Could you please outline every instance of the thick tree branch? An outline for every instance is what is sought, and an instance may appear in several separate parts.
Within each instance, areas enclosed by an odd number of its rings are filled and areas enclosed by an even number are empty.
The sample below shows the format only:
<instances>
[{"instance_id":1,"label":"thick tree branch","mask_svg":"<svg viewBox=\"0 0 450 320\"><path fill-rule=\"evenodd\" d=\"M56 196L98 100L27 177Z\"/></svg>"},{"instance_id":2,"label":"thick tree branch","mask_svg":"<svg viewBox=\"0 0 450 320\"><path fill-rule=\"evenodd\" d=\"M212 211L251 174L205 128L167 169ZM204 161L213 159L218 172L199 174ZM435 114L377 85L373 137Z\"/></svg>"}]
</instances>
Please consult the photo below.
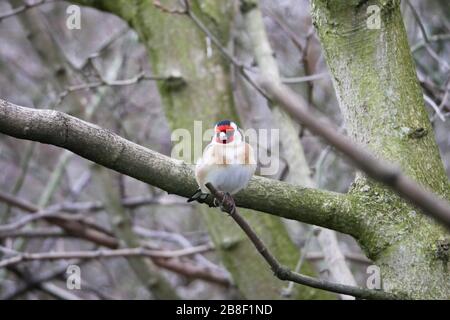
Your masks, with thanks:
<instances>
[{"instance_id":1,"label":"thick tree branch","mask_svg":"<svg viewBox=\"0 0 450 320\"><path fill-rule=\"evenodd\" d=\"M67 149L87 159L162 189L168 192L185 197L191 196L197 188L193 173L192 167L184 162L175 160L127 140L107 130L58 111L40 110L17 106L0 99L0 132L17 138L31 140L54 145ZM254 176L247 189L236 195L237 205L283 217L321 226L353 235L358 232L358 221L352 210L352 200L348 196L336 193L294 186L289 184Z\"/></svg>"},{"instance_id":2,"label":"thick tree branch","mask_svg":"<svg viewBox=\"0 0 450 320\"><path fill-rule=\"evenodd\" d=\"M421 209L427 214L442 223L450 229L450 204L446 201L420 186L413 180L404 174L397 168L381 159L377 159L362 147L352 141L341 133L330 123L323 120L319 120L306 109L299 96L295 95L291 90L283 85L278 84L270 80L263 80L262 85L277 102L295 119L314 133L323 138L349 159L361 170L373 179L389 186L401 196Z\"/></svg>"}]
</instances>

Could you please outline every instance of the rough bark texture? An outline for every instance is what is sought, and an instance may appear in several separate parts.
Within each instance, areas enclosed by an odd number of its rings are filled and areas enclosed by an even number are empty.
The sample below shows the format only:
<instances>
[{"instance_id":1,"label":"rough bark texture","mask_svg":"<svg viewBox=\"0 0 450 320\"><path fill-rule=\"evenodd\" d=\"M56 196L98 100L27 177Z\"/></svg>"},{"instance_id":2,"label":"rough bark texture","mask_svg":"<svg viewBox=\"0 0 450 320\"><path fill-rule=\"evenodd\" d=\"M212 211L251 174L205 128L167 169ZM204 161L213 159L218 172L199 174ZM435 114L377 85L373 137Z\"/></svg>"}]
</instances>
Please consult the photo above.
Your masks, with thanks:
<instances>
[{"instance_id":1,"label":"rough bark texture","mask_svg":"<svg viewBox=\"0 0 450 320\"><path fill-rule=\"evenodd\" d=\"M316 187L311 175L308 163L299 136L298 126L285 111L275 104L271 104L271 108L274 124L280 131L282 154L287 161L289 165L288 171L285 180L290 183L307 187ZM247 31L253 45L253 51L261 76L281 84L279 69L264 26L263 17L259 7L259 0L240 0L240 6L244 19ZM318 242L322 249L327 267L330 271L332 281L355 286L356 282L346 263L345 258L339 247L335 231L324 228L317 228L318 233L317 238ZM355 298L345 295L339 295L343 299L353 299Z\"/></svg>"},{"instance_id":2,"label":"rough bark texture","mask_svg":"<svg viewBox=\"0 0 450 320\"><path fill-rule=\"evenodd\" d=\"M189 130L194 138L193 129L194 121L202 121L204 130L213 126L215 121L222 119L237 119L233 105L228 66L214 47L212 55L207 56L206 37L192 22L188 17L168 14L155 7L152 1L80 1L81 2L114 13L126 20L137 32L148 51L153 71L157 75L175 76L178 78L160 83L159 89L167 118L172 129L184 128ZM285 284L274 277L269 268L255 250L250 242L234 223L227 216L201 206L200 209L210 233L223 262L232 275L238 287L246 298L255 299L281 299L281 289ZM279 219L275 217L259 215L247 212L245 216L267 244L272 252L286 265L293 268L298 257L298 252ZM227 43L233 4L228 1L191 1L191 9L223 43ZM307 299L332 297L311 288L299 286L292 297ZM160 1L167 8L180 8L179 1ZM308 274L312 273L311 266L307 263L302 271ZM183 160L196 160L187 158Z\"/></svg>"},{"instance_id":3,"label":"rough bark texture","mask_svg":"<svg viewBox=\"0 0 450 320\"><path fill-rule=\"evenodd\" d=\"M398 164L406 174L448 200L450 191L448 182L425 108L420 87L418 83L399 7L399 1L343 1L312 0L312 13L333 79L341 109L344 115L349 134L357 141L365 144L377 155ZM386 188L367 179L360 173L349 193L355 197L356 213L363 221L358 239L368 256L381 267L384 289L388 291L408 293L411 298L450 298L450 276L447 257L441 258L439 244L448 240L448 233L403 201ZM381 10L381 29L367 29L367 6L376 4Z\"/></svg>"}]
</instances>

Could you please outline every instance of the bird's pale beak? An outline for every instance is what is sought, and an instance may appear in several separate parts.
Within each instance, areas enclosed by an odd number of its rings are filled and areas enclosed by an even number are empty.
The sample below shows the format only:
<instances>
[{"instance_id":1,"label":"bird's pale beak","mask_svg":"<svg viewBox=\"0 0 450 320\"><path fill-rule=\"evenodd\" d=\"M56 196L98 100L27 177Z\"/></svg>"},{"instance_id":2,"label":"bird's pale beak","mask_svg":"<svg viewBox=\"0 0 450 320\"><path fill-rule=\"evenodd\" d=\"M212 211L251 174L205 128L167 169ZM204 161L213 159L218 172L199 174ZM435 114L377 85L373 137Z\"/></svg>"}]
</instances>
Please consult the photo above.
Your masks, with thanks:
<instances>
[{"instance_id":1,"label":"bird's pale beak","mask_svg":"<svg viewBox=\"0 0 450 320\"><path fill-rule=\"evenodd\" d=\"M228 137L226 133L225 132L221 132L220 131L219 136L220 141L227 141L228 139Z\"/></svg>"}]
</instances>

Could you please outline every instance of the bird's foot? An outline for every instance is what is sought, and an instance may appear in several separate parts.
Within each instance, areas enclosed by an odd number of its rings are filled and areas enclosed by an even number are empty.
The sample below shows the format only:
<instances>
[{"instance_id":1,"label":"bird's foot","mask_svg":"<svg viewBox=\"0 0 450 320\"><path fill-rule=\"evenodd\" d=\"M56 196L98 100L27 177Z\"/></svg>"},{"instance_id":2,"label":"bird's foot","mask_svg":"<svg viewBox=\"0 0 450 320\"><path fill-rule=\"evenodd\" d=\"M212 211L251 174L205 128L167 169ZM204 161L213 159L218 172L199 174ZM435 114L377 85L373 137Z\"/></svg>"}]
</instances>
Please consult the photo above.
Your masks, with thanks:
<instances>
[{"instance_id":1,"label":"bird's foot","mask_svg":"<svg viewBox=\"0 0 450 320\"><path fill-rule=\"evenodd\" d=\"M204 203L206 202L209 195L208 193L204 193L200 190L202 189L198 189L187 201L188 202L196 201L200 203Z\"/></svg>"},{"instance_id":2,"label":"bird's foot","mask_svg":"<svg viewBox=\"0 0 450 320\"><path fill-rule=\"evenodd\" d=\"M235 207L236 206L233 198L230 193L226 192L225 192L222 200L220 204L219 202L219 206L221 210L230 214L234 211Z\"/></svg>"}]
</instances>

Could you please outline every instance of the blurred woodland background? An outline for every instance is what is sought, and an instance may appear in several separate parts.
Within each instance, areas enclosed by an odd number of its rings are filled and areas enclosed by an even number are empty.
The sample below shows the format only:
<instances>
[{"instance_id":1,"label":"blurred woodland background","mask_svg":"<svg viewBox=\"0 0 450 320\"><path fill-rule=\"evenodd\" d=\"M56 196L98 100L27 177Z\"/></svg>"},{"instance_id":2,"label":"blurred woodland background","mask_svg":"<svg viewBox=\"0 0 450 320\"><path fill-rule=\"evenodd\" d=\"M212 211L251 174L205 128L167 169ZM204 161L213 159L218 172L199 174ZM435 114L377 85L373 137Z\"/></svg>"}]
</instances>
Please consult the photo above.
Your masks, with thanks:
<instances>
[{"instance_id":1,"label":"blurred woodland background","mask_svg":"<svg viewBox=\"0 0 450 320\"><path fill-rule=\"evenodd\" d=\"M143 246L159 253L150 258L129 257L22 261L0 269L0 299L143 299L166 298L199 299L287 299L350 298L276 280L251 245L240 245L244 235L214 209L186 203L185 199L121 174L114 173L61 148L0 135L0 189L4 195L0 205L0 257L7 258L17 252L58 252L78 250L100 251L100 246L67 231L61 224L73 222L100 228L118 242L113 245L128 248ZM167 12L155 5L147 27L155 42L146 47L140 40L140 35L118 16L81 6L81 30L66 28L68 2L56 1L25 8L23 0L0 0L0 97L15 104L40 109L56 109L108 129L131 141L169 156L172 148L171 131L177 128L192 130L196 115L203 114L203 130L212 127L219 116L232 117L244 128L277 128L283 119L243 77L238 67L221 55L218 48L189 17ZM282 81L302 96L315 111L329 118L345 133L345 127L319 40L312 22L309 0L262 0L259 6ZM450 172L450 4L447 0L402 1L401 9L409 43L440 153L448 176ZM369 275L367 267L374 264L351 236L301 223L248 213L252 224L267 243L275 245L274 254L291 268L301 267L302 272L322 278L365 287ZM355 177L354 169L321 140L307 130L295 126L296 136L304 150L305 159L296 159L287 136L281 135L281 169L272 178L342 193L346 193ZM218 41L248 68L247 75L254 78L258 72L250 36L235 1L205 1L193 1L192 7ZM225 61L229 75L223 76L226 88L218 97L210 87L220 85L204 75L223 71L212 68L216 60ZM81 266L81 290L67 290L67 265ZM187 85L185 102L168 102L169 108L162 107L170 98L163 93ZM196 76L185 85L177 72L178 61L189 61L190 69ZM226 26L212 27L220 15L228 15ZM181 7L179 1L161 1L165 9ZM191 95L202 96L204 105L193 105ZM197 44L197 51L183 48L182 41ZM291 161L306 161L307 168ZM230 106L224 110L223 101Z\"/></svg>"}]
</instances>

